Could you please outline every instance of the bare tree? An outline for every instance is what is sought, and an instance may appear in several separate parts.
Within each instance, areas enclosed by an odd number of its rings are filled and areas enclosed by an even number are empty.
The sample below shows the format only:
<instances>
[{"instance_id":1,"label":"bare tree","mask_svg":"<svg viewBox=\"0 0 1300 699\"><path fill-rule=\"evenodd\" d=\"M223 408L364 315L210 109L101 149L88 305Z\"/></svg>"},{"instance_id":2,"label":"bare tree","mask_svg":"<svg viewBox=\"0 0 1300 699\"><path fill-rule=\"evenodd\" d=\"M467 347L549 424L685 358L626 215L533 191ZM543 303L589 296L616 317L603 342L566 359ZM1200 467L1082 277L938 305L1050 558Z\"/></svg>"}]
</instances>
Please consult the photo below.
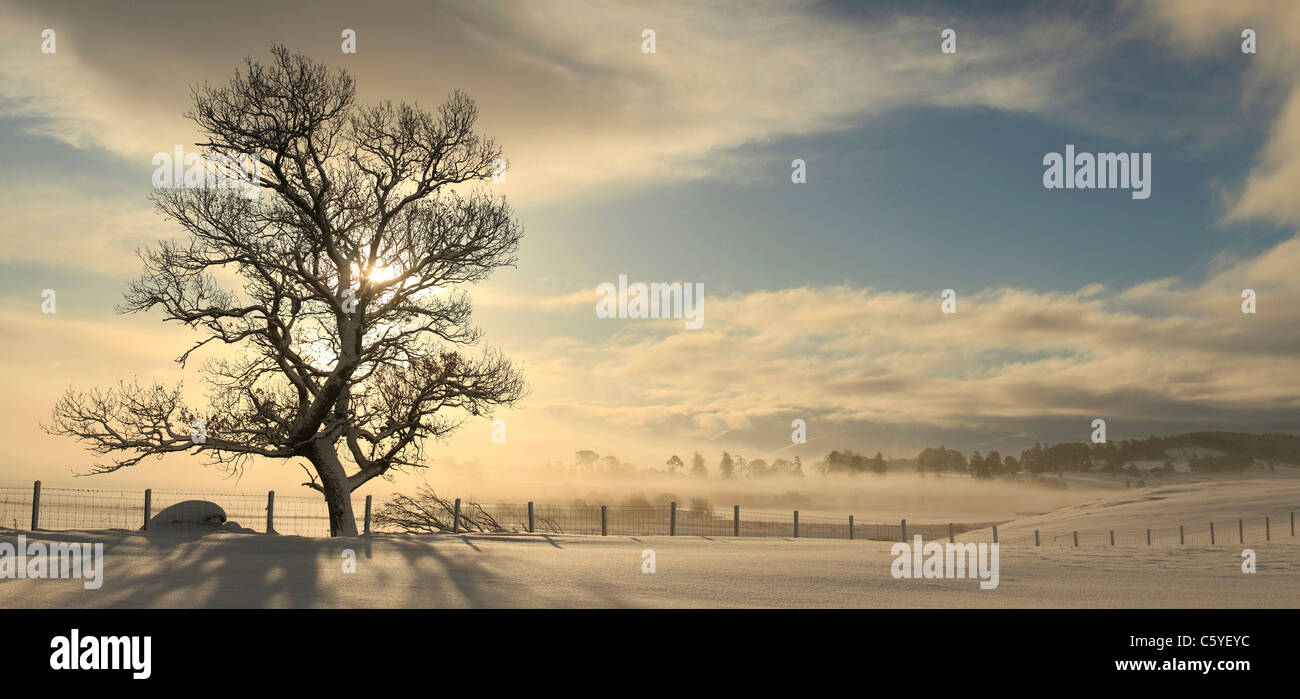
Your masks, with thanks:
<instances>
[{"instance_id":1,"label":"bare tree","mask_svg":"<svg viewBox=\"0 0 1300 699\"><path fill-rule=\"evenodd\" d=\"M191 118L207 137L196 145L219 161L225 177L252 181L260 196L251 199L232 189L211 187L158 189L152 197L157 209L187 232L187 242L164 242L140 253L145 272L130 287L119 314L161 309L165 320L187 325L205 336L176 360L183 366L193 351L211 343L234 346L202 367L209 390L206 410L191 410L182 400L181 389L123 383L108 391L68 392L54 407L50 433L73 436L112 460L89 471L102 474L134 465L147 456L185 451L200 454L235 475L256 458L308 460L308 486L324 494L334 537L357 533L349 494L368 480L405 467L421 467L424 441L445 435L470 418L516 402L527 389L514 365L493 349L471 356L458 350L479 340L463 285L483 280L496 268L513 265L521 230L505 201L476 191L458 195L456 185L489 179L502 155L495 143L474 133L477 106L458 91L433 113L405 103L358 107L351 77L276 45L269 66L251 61L226 86L193 88Z\"/></svg>"}]
</instances>

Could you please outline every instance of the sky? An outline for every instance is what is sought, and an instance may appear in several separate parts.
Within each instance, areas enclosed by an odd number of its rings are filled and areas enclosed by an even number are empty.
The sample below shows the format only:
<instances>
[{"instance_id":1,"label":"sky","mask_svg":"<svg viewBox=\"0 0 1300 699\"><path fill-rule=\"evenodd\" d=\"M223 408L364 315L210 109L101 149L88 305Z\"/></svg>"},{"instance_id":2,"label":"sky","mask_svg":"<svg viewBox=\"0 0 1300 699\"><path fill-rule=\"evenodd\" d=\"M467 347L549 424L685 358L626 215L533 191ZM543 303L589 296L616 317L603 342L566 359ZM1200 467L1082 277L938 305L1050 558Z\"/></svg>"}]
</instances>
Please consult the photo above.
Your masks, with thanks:
<instances>
[{"instance_id":1,"label":"sky","mask_svg":"<svg viewBox=\"0 0 1300 699\"><path fill-rule=\"evenodd\" d=\"M545 2L313 3L310 14L258 3L49 3L0 0L0 318L0 365L10 389L0 398L0 438L10 452L3 484L43 480L82 487L233 487L185 455L90 479L73 479L95 460L76 444L39 430L59 394L133 378L200 385L197 363L182 370L173 360L195 341L190 330L112 311L139 270L134 250L181 234L153 211L149 196L154 155L199 138L185 117L192 85L225 83L247 56L264 62L277 42L354 76L362 104L389 99L433 107L459 88L478 101L480 131L498 140L510 162L506 181L484 185L508 197L525 232L516 265L469 289L485 342L521 364L532 392L506 412L507 440L494 444L488 420L475 421L426 453L436 462L517 465L570 461L585 448L649 469L699 450L713 466L724 449L751 458L820 458L833 447L911 457L924 445L1013 452L1037 442L1086 441L1101 417L1112 440L1198 430L1287 431L1297 424L1300 330L1300 196L1300 5L1290 1L1101 3ZM1151 197L1133 200L1126 190L1046 189L1043 160L1068 145L1081 152L1151 153ZM599 318L594 289L621 276L634 281L703 283L704 324L689 330L680 320ZM270 462L250 468L239 487L295 487L303 476L296 466ZM795 418L807 422L807 444L790 442ZM356 30L356 53L341 51L343 29ZM42 313L44 289L57 291L57 312ZM1242 290L1256 291L1256 313L1242 313ZM943 30L955 31L956 53L940 51ZM42 53L43 29L55 30L56 52ZM1256 53L1242 53L1244 29L1256 32ZM945 289L956 293L956 313L940 310ZM791 181L795 158L806 165L806 182ZM643 51L644 29L654 30L655 52Z\"/></svg>"}]
</instances>

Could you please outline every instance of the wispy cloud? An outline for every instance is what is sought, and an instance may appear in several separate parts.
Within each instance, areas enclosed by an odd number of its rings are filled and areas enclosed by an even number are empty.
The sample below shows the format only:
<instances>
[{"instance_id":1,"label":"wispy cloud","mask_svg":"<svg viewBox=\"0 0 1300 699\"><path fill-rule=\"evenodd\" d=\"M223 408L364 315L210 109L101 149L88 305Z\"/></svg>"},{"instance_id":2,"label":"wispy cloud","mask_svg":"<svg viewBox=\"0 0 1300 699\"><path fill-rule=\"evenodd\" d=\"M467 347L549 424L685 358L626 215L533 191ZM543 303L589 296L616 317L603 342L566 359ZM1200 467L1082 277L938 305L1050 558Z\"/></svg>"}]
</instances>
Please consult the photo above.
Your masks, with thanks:
<instances>
[{"instance_id":1,"label":"wispy cloud","mask_svg":"<svg viewBox=\"0 0 1300 699\"><path fill-rule=\"evenodd\" d=\"M669 3L647 7L611 2L587 3L578 16L566 4L483 2L403 6L400 26L428 27L439 36L391 31L369 33L361 24L358 54L343 57L334 41L322 52L321 36L333 36L357 16L343 5L320 4L309 23L270 17L250 28L239 11L154 12L141 24L148 3L98 17L42 6L11 11L0 46L0 113L28 120L28 130L81 147L102 148L144 165L152 154L195 139L189 124L181 118L191 82L225 79L246 53L260 59L274 40L357 74L362 99L398 98L434 104L453 88L466 88L483 105L483 127L504 145L512 167L502 190L520 202L589 195L603 188L697 177L743 177L746 167L727 152L742 145L856 127L873 117L904 106L985 107L1013 111L1059 110L1071 102L1077 83L1069 78L1103 48L1078 25L1050 16L1030 16L1022 23L964 20L960 53L946 56L938 52L941 18L908 14L870 20L828 14L818 2L725 4ZM189 28L200 22L218 35L225 27L240 40L222 50L194 47ZM52 25L62 34L57 57L38 52L40 29ZM186 70L170 66L161 82L156 60L140 60L146 51L152 56L173 56ZM641 52L641 31L647 27L657 32L657 53ZM377 22L396 10L382 5L367 8L367 16ZM397 54L421 59L393 61Z\"/></svg>"},{"instance_id":2,"label":"wispy cloud","mask_svg":"<svg viewBox=\"0 0 1300 699\"><path fill-rule=\"evenodd\" d=\"M1129 3L1149 25L1149 34L1174 51L1192 57L1221 56L1226 60L1249 62L1240 96L1243 101L1255 99L1281 91L1281 108L1272 126L1267 145L1259 155L1245 182L1231 187L1224 193L1228 205L1225 221L1231 223L1253 220L1279 221L1288 224L1300 223L1300 198L1294 194L1300 182L1300 163L1293 155L1300 150L1300 72L1296 68L1300 52L1300 4L1286 0L1259 0L1255 2L1227 3L1210 0L1168 0L1154 3ZM1254 29L1257 37L1257 54L1243 55L1240 50L1242 30Z\"/></svg>"},{"instance_id":3,"label":"wispy cloud","mask_svg":"<svg viewBox=\"0 0 1300 699\"><path fill-rule=\"evenodd\" d=\"M1081 434L1091 418L1104 417L1121 424L1148 424L1153 417L1213 428L1285 421L1300 405L1289 377L1300 375L1300 310L1289 302L1300 290L1292 271L1300 264L1300 239L1292 239L1256 258L1241 260L1196 283L1167 278L1115 291L1094 284L1069 294L1010 287L959 291L957 314L941 314L939 294L907 294L852 287L807 287L710 297L705 327L695 332L657 321L598 321L609 326L602 338L569 347L563 358L529 358L534 380L548 387L537 408L562 410L587 419L641 428L675 430L684 437L704 439L721 429L750 430L761 422L776 436L791 417L814 418L839 425L903 425L916 432L1007 424L1031 425L1043 419L1078 418ZM1241 312L1241 291L1247 287L1258 293L1258 314ZM589 374L599 390L585 390L561 377Z\"/></svg>"}]
</instances>

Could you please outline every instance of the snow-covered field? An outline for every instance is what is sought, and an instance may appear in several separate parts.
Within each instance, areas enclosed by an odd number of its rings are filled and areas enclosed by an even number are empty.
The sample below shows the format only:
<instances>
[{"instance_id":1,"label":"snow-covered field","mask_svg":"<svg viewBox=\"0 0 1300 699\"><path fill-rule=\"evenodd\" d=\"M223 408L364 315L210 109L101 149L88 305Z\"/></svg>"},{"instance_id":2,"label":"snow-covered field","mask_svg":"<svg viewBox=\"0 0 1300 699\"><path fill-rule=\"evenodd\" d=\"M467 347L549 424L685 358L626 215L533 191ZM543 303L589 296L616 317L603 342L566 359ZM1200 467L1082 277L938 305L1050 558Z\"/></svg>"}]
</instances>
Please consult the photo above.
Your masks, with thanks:
<instances>
[{"instance_id":1,"label":"snow-covered field","mask_svg":"<svg viewBox=\"0 0 1300 699\"><path fill-rule=\"evenodd\" d=\"M1125 491L1004 524L1004 530L1041 528L1045 531L1131 529L1274 515L1272 541L1250 533L1244 546L1229 529L1213 547L1189 540L1187 545L1047 546L1001 545L998 587L982 591L977 579L895 579L891 574L891 542L776 538L591 536L526 534L433 535L332 539L228 533L66 531L29 535L29 541L103 543L105 556L102 588L86 590L79 580L0 579L0 607L238 608L385 607L450 608L477 607L1097 607L1300 607L1300 543L1280 516L1300 504L1300 484L1293 479L1254 479L1159 486ZM1242 548L1257 552L1257 573L1242 573ZM655 573L643 573L643 552L654 551ZM355 552L355 573L344 573L345 548ZM17 532L0 532L0 543L13 543ZM960 538L988 541L983 532L969 532Z\"/></svg>"},{"instance_id":2,"label":"snow-covered field","mask_svg":"<svg viewBox=\"0 0 1300 699\"><path fill-rule=\"evenodd\" d=\"M1000 547L1000 585L983 591L975 579L893 579L889 542L681 537L625 537L516 535L410 536L334 540L223 533L205 535L67 532L38 539L105 543L105 570L103 588L88 591L76 580L0 580L0 607L356 608L379 607L459 608L473 607L1300 607L1300 544L1289 538L1257 546L1258 573L1241 573L1240 546L1069 548ZM356 550L356 573L342 573L343 549ZM642 573L643 550L655 551L656 573Z\"/></svg>"},{"instance_id":3,"label":"snow-covered field","mask_svg":"<svg viewBox=\"0 0 1300 699\"><path fill-rule=\"evenodd\" d=\"M1300 511L1300 480L1293 478L1251 478L1154 485L1091 498L1078 504L1059 508L1043 515L1018 518L1002 525L1004 529L1047 529L1065 531L1141 530L1147 528L1167 528L1181 525L1202 526L1211 521L1234 522L1238 519L1260 521L1266 516L1271 517L1278 533L1289 534L1289 512Z\"/></svg>"}]
</instances>

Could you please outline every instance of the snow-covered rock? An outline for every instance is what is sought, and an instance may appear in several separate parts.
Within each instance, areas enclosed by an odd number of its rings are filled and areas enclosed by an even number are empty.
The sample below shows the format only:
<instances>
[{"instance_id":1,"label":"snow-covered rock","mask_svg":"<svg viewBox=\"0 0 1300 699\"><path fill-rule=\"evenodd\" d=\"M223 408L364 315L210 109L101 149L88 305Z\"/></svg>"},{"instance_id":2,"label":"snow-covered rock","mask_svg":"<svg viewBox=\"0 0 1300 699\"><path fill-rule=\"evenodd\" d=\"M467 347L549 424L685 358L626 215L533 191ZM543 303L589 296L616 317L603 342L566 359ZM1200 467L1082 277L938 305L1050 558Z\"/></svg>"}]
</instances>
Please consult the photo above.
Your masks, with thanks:
<instances>
[{"instance_id":1,"label":"snow-covered rock","mask_svg":"<svg viewBox=\"0 0 1300 699\"><path fill-rule=\"evenodd\" d=\"M219 528L226 523L227 518L223 509L215 503L201 500L187 500L167 507L151 518L148 525L148 530L159 530Z\"/></svg>"}]
</instances>

